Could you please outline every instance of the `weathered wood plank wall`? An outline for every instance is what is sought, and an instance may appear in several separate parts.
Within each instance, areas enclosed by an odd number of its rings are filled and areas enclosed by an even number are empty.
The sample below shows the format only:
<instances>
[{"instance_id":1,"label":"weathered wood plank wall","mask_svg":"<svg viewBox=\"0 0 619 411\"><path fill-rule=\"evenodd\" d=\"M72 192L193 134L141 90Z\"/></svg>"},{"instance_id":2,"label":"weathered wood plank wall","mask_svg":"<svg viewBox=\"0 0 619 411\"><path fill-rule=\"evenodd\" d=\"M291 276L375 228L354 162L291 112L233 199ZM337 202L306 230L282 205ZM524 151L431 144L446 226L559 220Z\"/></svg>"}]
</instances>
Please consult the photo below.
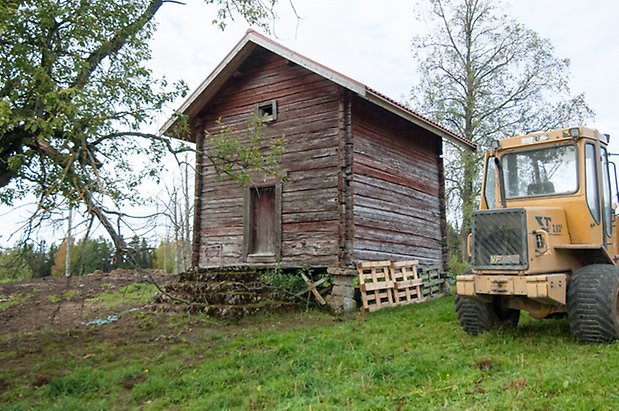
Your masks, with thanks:
<instances>
[{"instance_id":1,"label":"weathered wood plank wall","mask_svg":"<svg viewBox=\"0 0 619 411\"><path fill-rule=\"evenodd\" d=\"M277 99L278 118L263 129L265 136L287 136L287 145L280 169L287 176L281 190L281 266L286 267L321 267L350 265L359 260L403 260L416 258L427 264L444 263L444 198L440 138L350 93L328 80L258 47L198 116L199 128L215 132L219 117L225 125L243 129L254 113L256 104ZM194 260L201 268L243 264L248 187L242 187L226 178L219 178L205 159L200 159L197 188L199 216L194 239Z\"/></svg>"},{"instance_id":2,"label":"weathered wood plank wall","mask_svg":"<svg viewBox=\"0 0 619 411\"><path fill-rule=\"evenodd\" d=\"M286 152L282 160L281 169L288 176L282 187L282 222L281 266L330 266L336 263L338 256L338 111L339 86L298 66L288 64L287 60L258 49L240 68L235 75L200 114L203 130L217 130L216 122L219 117L224 124L241 129L247 124L255 110L255 104L277 99L278 119L263 128L264 135L276 137L285 135L287 139ZM244 202L247 187L242 187L226 178L218 178L209 163L201 167L202 181L199 239L199 266L208 267L243 264L243 218L246 206Z\"/></svg>"},{"instance_id":3,"label":"weathered wood plank wall","mask_svg":"<svg viewBox=\"0 0 619 411\"><path fill-rule=\"evenodd\" d=\"M357 98L353 100L352 127L354 151L353 157L354 243L353 257L354 261L367 260L386 260L397 261L415 258L426 264L443 264L443 236L441 224L445 212L441 209L440 195L442 195L439 157L441 152L440 139L384 110L373 107L366 101Z\"/></svg>"}]
</instances>

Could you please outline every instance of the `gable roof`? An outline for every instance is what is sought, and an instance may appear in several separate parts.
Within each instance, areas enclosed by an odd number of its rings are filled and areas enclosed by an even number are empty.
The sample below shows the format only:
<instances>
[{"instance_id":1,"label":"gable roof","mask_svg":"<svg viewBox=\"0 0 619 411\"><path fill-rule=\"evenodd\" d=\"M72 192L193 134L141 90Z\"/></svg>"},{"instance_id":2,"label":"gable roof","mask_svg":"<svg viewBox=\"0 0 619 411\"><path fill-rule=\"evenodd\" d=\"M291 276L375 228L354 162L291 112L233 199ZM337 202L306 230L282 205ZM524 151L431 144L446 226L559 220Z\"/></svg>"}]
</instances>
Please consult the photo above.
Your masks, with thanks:
<instances>
[{"instance_id":1,"label":"gable roof","mask_svg":"<svg viewBox=\"0 0 619 411\"><path fill-rule=\"evenodd\" d=\"M196 88L182 104L177 111L191 118L199 112L217 93L226 82L257 47L261 47L313 72L355 93L359 96L431 132L464 148L475 149L475 145L467 140L425 117L379 92L370 88L363 84L306 57L250 29L245 35L203 82ZM176 123L176 117L172 115L160 129L162 135Z\"/></svg>"}]
</instances>

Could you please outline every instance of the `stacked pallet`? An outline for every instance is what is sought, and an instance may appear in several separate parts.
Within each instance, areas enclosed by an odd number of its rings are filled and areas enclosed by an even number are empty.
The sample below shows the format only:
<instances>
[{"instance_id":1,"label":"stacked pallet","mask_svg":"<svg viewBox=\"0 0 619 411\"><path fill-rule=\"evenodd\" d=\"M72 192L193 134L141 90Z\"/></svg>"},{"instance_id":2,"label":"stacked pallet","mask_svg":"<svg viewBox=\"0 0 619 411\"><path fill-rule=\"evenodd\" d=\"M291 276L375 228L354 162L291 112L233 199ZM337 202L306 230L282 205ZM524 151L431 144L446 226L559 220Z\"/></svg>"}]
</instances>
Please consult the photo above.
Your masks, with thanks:
<instances>
[{"instance_id":1,"label":"stacked pallet","mask_svg":"<svg viewBox=\"0 0 619 411\"><path fill-rule=\"evenodd\" d=\"M445 293L445 279L441 277L438 267L429 267L423 270L418 269L418 260L397 262L386 261L370 262L362 262L357 264L357 268L362 301L364 309L371 312L382 308L420 302L439 297Z\"/></svg>"}]
</instances>

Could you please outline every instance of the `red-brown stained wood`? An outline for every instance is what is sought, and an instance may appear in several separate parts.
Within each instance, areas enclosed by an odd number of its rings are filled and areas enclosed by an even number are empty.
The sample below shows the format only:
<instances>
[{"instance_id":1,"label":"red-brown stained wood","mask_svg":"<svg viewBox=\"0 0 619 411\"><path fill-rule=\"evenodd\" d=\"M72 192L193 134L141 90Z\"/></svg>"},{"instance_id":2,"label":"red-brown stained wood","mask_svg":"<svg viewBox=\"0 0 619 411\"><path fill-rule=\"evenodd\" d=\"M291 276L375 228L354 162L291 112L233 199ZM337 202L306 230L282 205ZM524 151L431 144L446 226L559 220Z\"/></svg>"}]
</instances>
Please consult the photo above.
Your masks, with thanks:
<instances>
[{"instance_id":1,"label":"red-brown stained wood","mask_svg":"<svg viewBox=\"0 0 619 411\"><path fill-rule=\"evenodd\" d=\"M204 267L244 265L295 267L352 267L360 260L388 260L395 261L419 259L422 264L441 264L444 260L444 198L440 138L405 120L357 96L332 82L258 46L192 122L200 132L206 130L204 144L208 148L210 135L220 130L219 119L234 130L234 136L242 139L243 131L259 104L277 100L277 120L262 128L265 138L287 136L286 151L281 162L281 179L258 176L252 184L243 187L227 178L218 176L204 157L198 165L196 195L199 199L194 234L194 263Z\"/></svg>"},{"instance_id":2,"label":"red-brown stained wood","mask_svg":"<svg viewBox=\"0 0 619 411\"><path fill-rule=\"evenodd\" d=\"M249 240L250 254L275 254L275 242L276 218L275 207L275 187L265 187L263 188L252 188L250 191L251 203L251 207L249 211L251 215L251 237Z\"/></svg>"},{"instance_id":3,"label":"red-brown stained wood","mask_svg":"<svg viewBox=\"0 0 619 411\"><path fill-rule=\"evenodd\" d=\"M417 258L426 264L443 264L443 235L440 222L442 217L440 193L442 182L439 178L441 171L439 167L440 143L438 138L382 109L377 108L360 99L354 99L353 111L354 159L353 166L354 212L354 246L353 257L356 261L365 260L383 260L398 261Z\"/></svg>"},{"instance_id":4,"label":"red-brown stained wood","mask_svg":"<svg viewBox=\"0 0 619 411\"><path fill-rule=\"evenodd\" d=\"M298 66L290 67L286 60L259 50L239 70L239 75L231 79L202 112L202 127L214 134L218 129L217 121L241 131L253 115L256 104L271 100L277 100L278 109L277 120L263 128L264 137L287 136L286 150L281 163L281 170L286 179L281 184L281 266L327 266L336 264L338 239L337 175L338 165L338 129L337 112L339 87L329 81ZM249 187L241 187L228 179L217 177L212 168L208 168L202 177L201 237L200 266L238 265L252 262L250 257L244 257L244 240L247 254L267 255L273 251L273 203L265 197L249 196L249 206L245 200ZM251 227L244 227L249 220Z\"/></svg>"}]
</instances>

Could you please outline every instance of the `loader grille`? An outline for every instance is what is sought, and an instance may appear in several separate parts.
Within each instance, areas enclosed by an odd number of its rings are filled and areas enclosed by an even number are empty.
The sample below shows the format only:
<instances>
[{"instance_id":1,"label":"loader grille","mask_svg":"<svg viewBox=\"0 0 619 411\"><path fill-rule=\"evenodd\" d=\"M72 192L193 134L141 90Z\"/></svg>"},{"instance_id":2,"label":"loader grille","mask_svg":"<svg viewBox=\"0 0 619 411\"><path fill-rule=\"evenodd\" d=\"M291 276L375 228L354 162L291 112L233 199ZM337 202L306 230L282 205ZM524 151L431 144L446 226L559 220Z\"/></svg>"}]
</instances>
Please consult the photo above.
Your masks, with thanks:
<instances>
[{"instance_id":1,"label":"loader grille","mask_svg":"<svg viewBox=\"0 0 619 411\"><path fill-rule=\"evenodd\" d=\"M493 269L524 270L528 268L526 225L526 213L524 209L502 209L500 210L489 210L477 211L473 213L472 228L473 241L472 260L472 266L476 269Z\"/></svg>"}]
</instances>

